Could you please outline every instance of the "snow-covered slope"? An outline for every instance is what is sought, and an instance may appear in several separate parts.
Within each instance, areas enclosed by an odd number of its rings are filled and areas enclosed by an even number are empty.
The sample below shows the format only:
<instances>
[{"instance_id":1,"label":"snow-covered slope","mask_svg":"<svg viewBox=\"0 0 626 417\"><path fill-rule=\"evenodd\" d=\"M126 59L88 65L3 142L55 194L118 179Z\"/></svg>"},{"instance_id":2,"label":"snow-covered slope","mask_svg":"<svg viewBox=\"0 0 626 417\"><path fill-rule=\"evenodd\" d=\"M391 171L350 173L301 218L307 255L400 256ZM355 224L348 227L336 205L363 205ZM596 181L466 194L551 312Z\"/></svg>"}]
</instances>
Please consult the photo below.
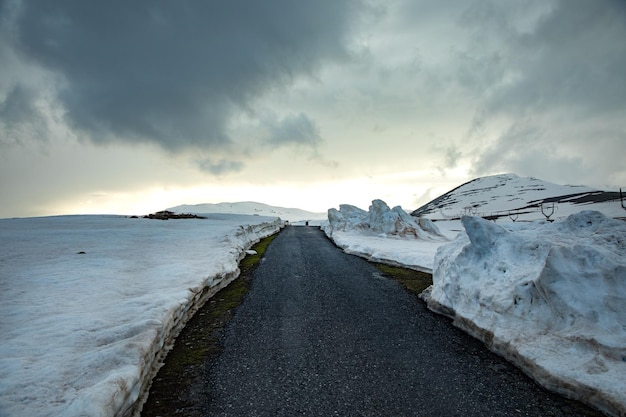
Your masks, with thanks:
<instances>
[{"instance_id":1,"label":"snow-covered slope","mask_svg":"<svg viewBox=\"0 0 626 417\"><path fill-rule=\"evenodd\" d=\"M41 218L0 219L0 417L86 416L93 417L129 416L154 375L173 338L196 309L208 298L239 275L238 261L254 242L279 230L283 223L276 218L216 214L205 220L192 219L163 221L112 216L65 216Z\"/></svg>"},{"instance_id":2,"label":"snow-covered slope","mask_svg":"<svg viewBox=\"0 0 626 417\"><path fill-rule=\"evenodd\" d=\"M465 231L454 241L439 248L435 257L432 289L422 294L431 308L454 318L455 324L482 340L490 348L519 366L539 382L548 388L591 404L615 416L626 416L626 222L607 218L599 212L584 211L557 222L509 223L497 224L477 217L463 216L462 221Z\"/></svg>"},{"instance_id":3,"label":"snow-covered slope","mask_svg":"<svg viewBox=\"0 0 626 417\"><path fill-rule=\"evenodd\" d=\"M296 208L288 208L271 206L266 204L255 202L235 202L233 203L226 202L222 203L212 204L180 205L167 210L179 213L191 213L198 214L217 213L240 214L279 217L290 222L308 221L306 220L317 221L322 220L326 218L326 213L315 213Z\"/></svg>"},{"instance_id":4,"label":"snow-covered slope","mask_svg":"<svg viewBox=\"0 0 626 417\"><path fill-rule=\"evenodd\" d=\"M540 210L543 203L543 211L547 214L554 212L549 219L563 218L583 210L597 210L610 217L624 217L626 213L621 207L618 192L607 192L584 186L558 185L535 178L518 176L514 174L503 174L474 179L435 199L411 213L414 216L423 216L434 220L458 218L462 215L473 215L489 218L496 218L522 220L546 219Z\"/></svg>"}]
</instances>

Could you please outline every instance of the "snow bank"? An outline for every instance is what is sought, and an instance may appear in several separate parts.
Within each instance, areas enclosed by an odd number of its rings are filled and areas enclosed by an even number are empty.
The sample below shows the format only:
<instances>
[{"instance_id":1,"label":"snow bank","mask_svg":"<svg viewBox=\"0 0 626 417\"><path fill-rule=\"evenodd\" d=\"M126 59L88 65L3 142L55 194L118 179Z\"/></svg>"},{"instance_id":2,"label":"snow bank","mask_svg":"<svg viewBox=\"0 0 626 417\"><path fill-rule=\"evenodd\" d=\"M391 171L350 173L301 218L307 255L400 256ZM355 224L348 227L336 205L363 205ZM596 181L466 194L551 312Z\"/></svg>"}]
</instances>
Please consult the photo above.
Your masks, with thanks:
<instances>
[{"instance_id":1,"label":"snow bank","mask_svg":"<svg viewBox=\"0 0 626 417\"><path fill-rule=\"evenodd\" d=\"M0 220L0 416L127 416L134 413L174 338L190 317L206 300L238 275L238 262L254 242L278 231L282 225L281 219L253 216L213 215L207 220L180 220L160 221L112 216L71 216Z\"/></svg>"},{"instance_id":2,"label":"snow bank","mask_svg":"<svg viewBox=\"0 0 626 417\"><path fill-rule=\"evenodd\" d=\"M331 235L335 230L346 231L352 230L367 234L377 234L437 241L446 240L434 224L428 219L412 217L399 206L390 209L383 200L373 200L368 212L347 204L340 205L340 211L333 208L328 210L328 223L323 226L324 230Z\"/></svg>"},{"instance_id":3,"label":"snow bank","mask_svg":"<svg viewBox=\"0 0 626 417\"><path fill-rule=\"evenodd\" d=\"M339 247L349 254L360 256L372 262L384 263L396 266L400 266L425 272L432 273L433 264L434 257L438 247L446 242L436 242L376 235L364 235L360 233L352 231L339 231L335 230L331 235L326 231L327 236Z\"/></svg>"},{"instance_id":4,"label":"snow bank","mask_svg":"<svg viewBox=\"0 0 626 417\"><path fill-rule=\"evenodd\" d=\"M431 309L452 316L457 325L482 340L493 350L519 366L540 383L550 389L591 404L613 415L626 416L626 223L608 218L596 211L587 211L569 216L565 221L552 223L540 222L528 224L510 223L504 227L476 217L463 217L462 222L466 231L454 242L441 246L435 256L433 286L422 295Z\"/></svg>"},{"instance_id":5,"label":"snow bank","mask_svg":"<svg viewBox=\"0 0 626 417\"><path fill-rule=\"evenodd\" d=\"M374 200L368 212L351 205L341 204L339 210L332 208L328 210L328 221L321 224L321 228L334 243L348 253L360 256L372 261L402 266L426 272L432 272L433 259L438 246L449 240L430 220L411 217L399 206L390 209L383 200Z\"/></svg>"}]
</instances>

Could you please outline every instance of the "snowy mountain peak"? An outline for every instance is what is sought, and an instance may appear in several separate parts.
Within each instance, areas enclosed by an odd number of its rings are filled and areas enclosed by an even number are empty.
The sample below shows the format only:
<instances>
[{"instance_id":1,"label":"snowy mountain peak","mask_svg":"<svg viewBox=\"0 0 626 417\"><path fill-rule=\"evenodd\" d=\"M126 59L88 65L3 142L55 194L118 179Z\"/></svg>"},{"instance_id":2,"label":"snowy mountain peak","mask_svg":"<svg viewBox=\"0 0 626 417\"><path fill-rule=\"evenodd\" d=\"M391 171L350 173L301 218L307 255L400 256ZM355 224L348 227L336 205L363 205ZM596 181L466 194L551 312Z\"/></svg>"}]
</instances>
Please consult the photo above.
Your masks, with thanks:
<instances>
[{"instance_id":1,"label":"snowy mountain peak","mask_svg":"<svg viewBox=\"0 0 626 417\"><path fill-rule=\"evenodd\" d=\"M478 215L489 218L507 217L513 212L520 215L525 215L530 219L544 218L541 212L541 206L560 207L560 212L556 217L564 217L574 212L586 209L598 210L611 217L624 216L618 201L620 193L614 192L607 192L585 186L560 185L532 177L522 177L509 173L478 178L461 185L426 204L410 214L414 216L424 216L435 219L458 217L464 214Z\"/></svg>"}]
</instances>

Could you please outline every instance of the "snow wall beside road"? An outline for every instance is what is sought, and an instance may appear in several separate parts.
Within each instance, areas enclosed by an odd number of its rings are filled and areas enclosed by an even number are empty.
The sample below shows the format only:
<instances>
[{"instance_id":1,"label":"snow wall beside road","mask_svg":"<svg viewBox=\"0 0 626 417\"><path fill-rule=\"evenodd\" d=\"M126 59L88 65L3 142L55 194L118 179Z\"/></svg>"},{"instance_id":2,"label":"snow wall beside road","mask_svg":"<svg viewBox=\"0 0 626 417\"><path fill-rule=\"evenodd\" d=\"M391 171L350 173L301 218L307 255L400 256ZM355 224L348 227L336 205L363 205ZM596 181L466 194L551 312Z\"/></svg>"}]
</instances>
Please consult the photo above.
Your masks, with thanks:
<instances>
[{"instance_id":1,"label":"snow wall beside road","mask_svg":"<svg viewBox=\"0 0 626 417\"><path fill-rule=\"evenodd\" d=\"M464 217L461 221L466 230L454 241L439 248L434 259L433 286L421 294L432 310L451 316L456 325L483 341L491 349L514 363L545 387L595 406L612 415L626 416L626 223L608 218L598 212L584 211L559 222L509 223L504 227L477 217Z\"/></svg>"}]
</instances>

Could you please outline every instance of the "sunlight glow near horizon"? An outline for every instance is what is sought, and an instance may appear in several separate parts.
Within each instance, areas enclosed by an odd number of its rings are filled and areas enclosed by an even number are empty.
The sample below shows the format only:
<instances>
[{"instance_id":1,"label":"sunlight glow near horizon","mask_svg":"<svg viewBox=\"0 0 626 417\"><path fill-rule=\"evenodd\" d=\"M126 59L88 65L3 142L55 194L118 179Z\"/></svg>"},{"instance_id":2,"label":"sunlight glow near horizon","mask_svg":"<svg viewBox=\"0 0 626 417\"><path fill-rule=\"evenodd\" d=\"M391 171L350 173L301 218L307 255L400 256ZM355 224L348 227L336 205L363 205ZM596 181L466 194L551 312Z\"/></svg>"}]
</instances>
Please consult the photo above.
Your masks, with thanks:
<instances>
[{"instance_id":1,"label":"sunlight glow near horizon","mask_svg":"<svg viewBox=\"0 0 626 417\"><path fill-rule=\"evenodd\" d=\"M330 208L338 208L340 204L349 204L367 210L373 199L382 199L391 207L399 205L408 210L412 210L460 184L447 181L425 180L434 173L426 171L416 171L384 174L376 177L363 177L344 180L323 182L306 185L290 184L266 185L212 186L194 186L186 188L174 187L154 187L126 192L103 192L77 196L70 200L58 201L34 215L97 214L141 215L184 204L192 205L196 204L253 201L279 207L297 208L313 212L325 212ZM463 172L459 171L454 177L462 178Z\"/></svg>"}]
</instances>

